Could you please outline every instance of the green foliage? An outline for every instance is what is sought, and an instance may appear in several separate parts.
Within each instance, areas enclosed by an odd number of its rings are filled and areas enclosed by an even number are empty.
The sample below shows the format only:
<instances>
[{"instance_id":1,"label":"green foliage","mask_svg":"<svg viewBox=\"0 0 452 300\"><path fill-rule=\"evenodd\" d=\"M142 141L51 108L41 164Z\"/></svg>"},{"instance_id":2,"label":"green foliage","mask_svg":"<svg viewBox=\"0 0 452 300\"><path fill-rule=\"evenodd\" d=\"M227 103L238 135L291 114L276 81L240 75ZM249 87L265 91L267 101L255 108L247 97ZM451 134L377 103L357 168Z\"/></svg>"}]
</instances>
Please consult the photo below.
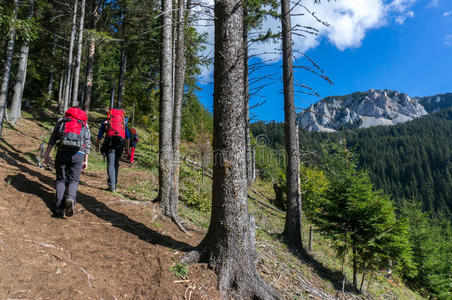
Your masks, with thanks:
<instances>
[{"instance_id":1,"label":"green foliage","mask_svg":"<svg viewBox=\"0 0 452 300\"><path fill-rule=\"evenodd\" d=\"M188 168L189 169L182 168L180 175L180 180L184 182L183 186L181 186L181 198L188 206L204 212L210 211L211 207L211 196L204 190L199 187L202 179L202 175L201 171Z\"/></svg>"},{"instance_id":2,"label":"green foliage","mask_svg":"<svg viewBox=\"0 0 452 300\"><path fill-rule=\"evenodd\" d=\"M188 274L188 269L186 265L178 262L179 263L176 263L171 266L170 265L170 270L177 278L181 279L185 279Z\"/></svg>"},{"instance_id":3,"label":"green foliage","mask_svg":"<svg viewBox=\"0 0 452 300\"><path fill-rule=\"evenodd\" d=\"M310 219L314 217L314 211L318 203L322 197L324 197L328 187L328 181L325 172L321 170L314 168L310 168L303 164L300 167L300 178L302 198L303 211L307 218Z\"/></svg>"},{"instance_id":4,"label":"green foliage","mask_svg":"<svg viewBox=\"0 0 452 300\"><path fill-rule=\"evenodd\" d=\"M206 133L212 132L213 128L213 119L211 114L207 110L199 101L194 95L189 94L184 97L182 105L182 119L181 138L188 141L193 142Z\"/></svg>"},{"instance_id":5,"label":"green foliage","mask_svg":"<svg viewBox=\"0 0 452 300\"><path fill-rule=\"evenodd\" d=\"M328 184L322 197L322 192L318 193L316 204L310 204L312 211L308 214L320 233L332 240L338 256L342 257L352 250L352 260L357 263L353 265L356 273L358 265L363 272L379 269L388 265L390 258L396 263L404 262L406 266L410 266L411 254L405 228L402 222L397 222L394 208L390 199L379 191L375 191L369 177L366 172L357 169L357 160L347 149L333 145L324 151L325 161L324 165L328 175Z\"/></svg>"},{"instance_id":6,"label":"green foliage","mask_svg":"<svg viewBox=\"0 0 452 300\"><path fill-rule=\"evenodd\" d=\"M436 298L441 299L452 299L452 288L451 284L452 274L452 247L451 222L447 219L436 219L431 222L427 213L422 211L420 202L409 201L405 201L402 206L401 211L402 216L408 220L409 230L409 238L413 249L414 257L413 261L416 267L417 272L409 274L406 277L410 284L425 295L431 295Z\"/></svg>"}]
</instances>

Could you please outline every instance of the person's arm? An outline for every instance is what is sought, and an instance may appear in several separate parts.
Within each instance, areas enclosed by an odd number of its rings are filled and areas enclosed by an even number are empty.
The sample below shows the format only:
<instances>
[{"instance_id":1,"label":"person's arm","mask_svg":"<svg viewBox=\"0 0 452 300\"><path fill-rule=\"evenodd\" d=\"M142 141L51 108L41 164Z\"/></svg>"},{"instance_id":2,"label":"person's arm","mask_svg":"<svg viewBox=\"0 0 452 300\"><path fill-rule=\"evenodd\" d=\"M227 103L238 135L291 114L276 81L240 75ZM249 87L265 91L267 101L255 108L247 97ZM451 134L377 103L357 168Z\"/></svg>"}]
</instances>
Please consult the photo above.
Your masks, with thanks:
<instances>
[{"instance_id":1,"label":"person's arm","mask_svg":"<svg viewBox=\"0 0 452 300\"><path fill-rule=\"evenodd\" d=\"M130 153L129 152L130 146L130 133L128 128L126 124L125 130L126 144L126 154Z\"/></svg>"},{"instance_id":2,"label":"person's arm","mask_svg":"<svg viewBox=\"0 0 452 300\"><path fill-rule=\"evenodd\" d=\"M50 154L52 149L56 143L56 142L58 138L58 128L60 124L60 122L58 122L56 126L54 128L48 142L47 148L43 155L44 163L47 165L50 159Z\"/></svg>"},{"instance_id":3,"label":"person's arm","mask_svg":"<svg viewBox=\"0 0 452 300\"><path fill-rule=\"evenodd\" d=\"M88 166L88 156L90 152L91 140L90 132L88 124L86 124L86 128L84 136L84 144L83 151L85 155L84 156L84 160L82 168L82 170L85 170Z\"/></svg>"},{"instance_id":4,"label":"person's arm","mask_svg":"<svg viewBox=\"0 0 452 300\"><path fill-rule=\"evenodd\" d=\"M96 152L99 152L99 146L100 142L102 139L104 132L105 132L106 124L107 123L105 119L101 124L97 137L96 146Z\"/></svg>"},{"instance_id":5,"label":"person's arm","mask_svg":"<svg viewBox=\"0 0 452 300\"><path fill-rule=\"evenodd\" d=\"M88 166L88 154L85 154L84 162L83 163L82 170L85 170Z\"/></svg>"}]
</instances>

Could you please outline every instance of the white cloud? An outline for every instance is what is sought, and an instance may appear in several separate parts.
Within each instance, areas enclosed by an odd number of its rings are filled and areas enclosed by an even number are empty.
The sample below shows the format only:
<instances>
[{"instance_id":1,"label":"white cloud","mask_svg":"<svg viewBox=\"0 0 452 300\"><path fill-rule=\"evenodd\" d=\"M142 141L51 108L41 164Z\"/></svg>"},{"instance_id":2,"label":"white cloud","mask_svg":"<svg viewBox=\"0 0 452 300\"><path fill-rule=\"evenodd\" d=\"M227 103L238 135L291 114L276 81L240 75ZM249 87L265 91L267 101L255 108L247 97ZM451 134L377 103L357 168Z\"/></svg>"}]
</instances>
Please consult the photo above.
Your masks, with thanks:
<instances>
[{"instance_id":1,"label":"white cloud","mask_svg":"<svg viewBox=\"0 0 452 300\"><path fill-rule=\"evenodd\" d=\"M450 34L446 36L444 43L446 46L452 46L452 34Z\"/></svg>"},{"instance_id":2,"label":"white cloud","mask_svg":"<svg viewBox=\"0 0 452 300\"><path fill-rule=\"evenodd\" d=\"M450 11L448 11L444 12L442 16L445 17L451 16L452 14L452 10Z\"/></svg>"},{"instance_id":3,"label":"white cloud","mask_svg":"<svg viewBox=\"0 0 452 300\"><path fill-rule=\"evenodd\" d=\"M414 17L414 13L413 11L409 11L405 14L397 16L395 20L396 20L396 21L399 25L403 25L406 19L408 18L412 18Z\"/></svg>"},{"instance_id":4,"label":"white cloud","mask_svg":"<svg viewBox=\"0 0 452 300\"><path fill-rule=\"evenodd\" d=\"M299 25L312 27L318 29L317 35L313 35L305 34L306 38L298 35L293 35L294 45L294 50L304 52L319 45L321 41L325 39L342 51L348 48L355 48L360 47L367 33L371 30L379 28L386 25L392 21L402 25L406 19L414 17L414 12L410 9L418 0L339 0L328 2L323 0L321 4L313 4L314 0L303 1L306 8L318 18L329 23L329 27L322 25L302 7L295 7L292 12L292 26ZM259 55L262 60L281 58L279 41L275 43L270 42L262 44L253 45L251 50L252 54ZM270 28L274 33L280 31L280 20L276 20L272 18L267 18L261 31L266 31ZM213 27L199 27L205 31L209 32L211 42L213 43ZM203 73L211 75L212 71Z\"/></svg>"},{"instance_id":5,"label":"white cloud","mask_svg":"<svg viewBox=\"0 0 452 300\"><path fill-rule=\"evenodd\" d=\"M439 3L439 0L431 0L431 1L428 6L433 7L437 7Z\"/></svg>"}]
</instances>

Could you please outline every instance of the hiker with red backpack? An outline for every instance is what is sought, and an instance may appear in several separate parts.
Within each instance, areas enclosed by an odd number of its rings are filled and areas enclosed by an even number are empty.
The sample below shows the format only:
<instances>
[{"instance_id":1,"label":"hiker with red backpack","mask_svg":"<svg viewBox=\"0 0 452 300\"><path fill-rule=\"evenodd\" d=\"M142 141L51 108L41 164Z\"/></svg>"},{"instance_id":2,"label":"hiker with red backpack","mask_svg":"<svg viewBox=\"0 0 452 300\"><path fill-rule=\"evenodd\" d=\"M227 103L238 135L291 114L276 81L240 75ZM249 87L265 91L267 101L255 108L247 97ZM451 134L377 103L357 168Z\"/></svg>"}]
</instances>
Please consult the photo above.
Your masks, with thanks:
<instances>
[{"instance_id":1,"label":"hiker with red backpack","mask_svg":"<svg viewBox=\"0 0 452 300\"><path fill-rule=\"evenodd\" d=\"M101 148L100 149L101 153L107 157L107 162L108 186L110 191L115 192L116 188L119 168L119 162L126 145L126 138L128 145L129 133L127 129L126 119L123 110L117 109L110 109L107 114L107 118L103 121L99 130L97 138L96 151L99 152L99 145L105 133L105 138Z\"/></svg>"},{"instance_id":2,"label":"hiker with red backpack","mask_svg":"<svg viewBox=\"0 0 452 300\"><path fill-rule=\"evenodd\" d=\"M55 127L49 140L47 148L43 156L45 164L49 163L50 157L50 153L53 147L57 145L57 152L55 160L56 178L56 202L54 210L54 215L58 217L63 217L63 212L69 217L75 213L76 196L81 172L88 167L88 156L90 148L90 133L87 121L87 116L84 111L76 107L71 107L65 113L63 118L59 119Z\"/></svg>"},{"instance_id":3,"label":"hiker with red backpack","mask_svg":"<svg viewBox=\"0 0 452 300\"><path fill-rule=\"evenodd\" d=\"M130 128L129 133L130 133L130 137L129 154L129 160L131 164L133 163L134 159L134 155L136 146L139 141L138 135L136 129L134 128Z\"/></svg>"}]
</instances>

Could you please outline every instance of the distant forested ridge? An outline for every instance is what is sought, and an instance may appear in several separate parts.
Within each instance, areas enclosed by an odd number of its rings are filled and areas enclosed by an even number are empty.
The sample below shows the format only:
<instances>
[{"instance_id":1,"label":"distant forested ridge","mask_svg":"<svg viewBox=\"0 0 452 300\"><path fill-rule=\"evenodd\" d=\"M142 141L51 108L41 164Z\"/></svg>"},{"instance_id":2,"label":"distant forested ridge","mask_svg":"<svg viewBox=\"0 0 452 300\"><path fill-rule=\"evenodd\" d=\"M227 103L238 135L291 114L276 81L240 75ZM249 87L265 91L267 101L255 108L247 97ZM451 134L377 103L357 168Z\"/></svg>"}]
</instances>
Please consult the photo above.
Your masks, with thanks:
<instances>
[{"instance_id":1,"label":"distant forested ridge","mask_svg":"<svg viewBox=\"0 0 452 300\"><path fill-rule=\"evenodd\" d=\"M400 203L402 198L408 199L415 198L422 201L425 210L433 213L438 212L450 215L452 208L452 109L449 108L411 121L393 126L381 126L351 131L346 131L345 138L347 146L353 148L359 154L360 167L369 171L370 177L376 186L391 194L396 204ZM251 125L251 129L254 137L264 136L268 146L274 149L280 149L284 144L284 123L267 123L259 122ZM321 145L326 143L343 141L345 136L341 133L320 133L300 131L300 150L305 151L314 151L320 154ZM315 164L315 158L309 161Z\"/></svg>"}]
</instances>

